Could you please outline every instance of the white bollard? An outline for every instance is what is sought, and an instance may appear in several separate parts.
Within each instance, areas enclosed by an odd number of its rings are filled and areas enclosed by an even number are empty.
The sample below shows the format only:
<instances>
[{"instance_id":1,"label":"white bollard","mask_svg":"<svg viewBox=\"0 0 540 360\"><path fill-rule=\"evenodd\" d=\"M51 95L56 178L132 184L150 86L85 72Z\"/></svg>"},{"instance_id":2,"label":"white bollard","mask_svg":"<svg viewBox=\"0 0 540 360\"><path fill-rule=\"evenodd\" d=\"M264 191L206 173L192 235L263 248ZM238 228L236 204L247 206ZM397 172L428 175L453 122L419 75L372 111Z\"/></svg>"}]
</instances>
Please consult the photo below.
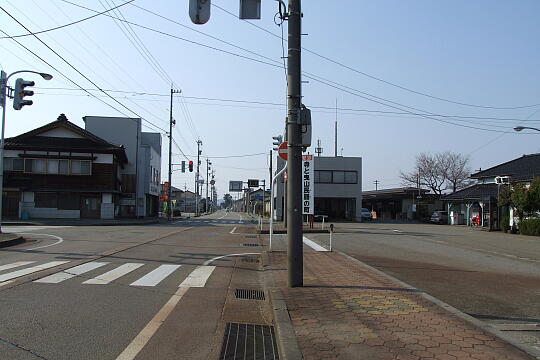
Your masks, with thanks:
<instances>
[{"instance_id":1,"label":"white bollard","mask_svg":"<svg viewBox=\"0 0 540 360\"><path fill-rule=\"evenodd\" d=\"M329 248L330 252L332 252L332 237L334 229L334 225L332 224L330 224L330 231Z\"/></svg>"},{"instance_id":2,"label":"white bollard","mask_svg":"<svg viewBox=\"0 0 540 360\"><path fill-rule=\"evenodd\" d=\"M324 226L325 218L326 217L322 216L322 226L321 230L324 230Z\"/></svg>"}]
</instances>

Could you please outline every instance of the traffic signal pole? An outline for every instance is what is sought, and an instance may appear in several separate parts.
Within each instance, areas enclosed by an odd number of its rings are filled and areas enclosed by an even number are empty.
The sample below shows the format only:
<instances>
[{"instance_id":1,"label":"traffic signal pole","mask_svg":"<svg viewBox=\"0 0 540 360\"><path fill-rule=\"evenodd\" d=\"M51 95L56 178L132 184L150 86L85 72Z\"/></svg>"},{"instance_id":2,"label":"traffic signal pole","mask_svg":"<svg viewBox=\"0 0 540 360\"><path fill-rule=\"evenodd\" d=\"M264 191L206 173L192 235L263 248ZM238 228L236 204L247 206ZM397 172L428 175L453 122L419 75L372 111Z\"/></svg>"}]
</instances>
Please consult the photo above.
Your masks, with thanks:
<instances>
[{"instance_id":1,"label":"traffic signal pole","mask_svg":"<svg viewBox=\"0 0 540 360\"><path fill-rule=\"evenodd\" d=\"M301 98L301 18L301 0L289 0L288 17L288 54L287 63L288 89L287 93L288 101L287 131L288 135L287 190L287 215L288 259L288 287L303 287L303 240L302 217L302 171L301 167L302 141L300 120Z\"/></svg>"}]
</instances>

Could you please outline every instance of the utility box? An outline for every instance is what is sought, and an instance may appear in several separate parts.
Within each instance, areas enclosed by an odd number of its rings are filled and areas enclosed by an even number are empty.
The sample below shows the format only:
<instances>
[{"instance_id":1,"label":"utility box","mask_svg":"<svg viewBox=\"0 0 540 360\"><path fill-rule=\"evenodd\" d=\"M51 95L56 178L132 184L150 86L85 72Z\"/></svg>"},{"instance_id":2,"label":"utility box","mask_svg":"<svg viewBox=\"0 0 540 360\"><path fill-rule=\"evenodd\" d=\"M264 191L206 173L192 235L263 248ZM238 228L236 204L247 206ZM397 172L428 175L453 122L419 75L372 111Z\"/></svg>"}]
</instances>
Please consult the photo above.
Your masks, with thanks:
<instances>
[{"instance_id":1,"label":"utility box","mask_svg":"<svg viewBox=\"0 0 540 360\"><path fill-rule=\"evenodd\" d=\"M302 138L302 146L306 149L311 146L312 132L311 111L303 105L300 112L300 119Z\"/></svg>"},{"instance_id":2,"label":"utility box","mask_svg":"<svg viewBox=\"0 0 540 360\"><path fill-rule=\"evenodd\" d=\"M261 0L240 0L239 19L261 19Z\"/></svg>"}]
</instances>

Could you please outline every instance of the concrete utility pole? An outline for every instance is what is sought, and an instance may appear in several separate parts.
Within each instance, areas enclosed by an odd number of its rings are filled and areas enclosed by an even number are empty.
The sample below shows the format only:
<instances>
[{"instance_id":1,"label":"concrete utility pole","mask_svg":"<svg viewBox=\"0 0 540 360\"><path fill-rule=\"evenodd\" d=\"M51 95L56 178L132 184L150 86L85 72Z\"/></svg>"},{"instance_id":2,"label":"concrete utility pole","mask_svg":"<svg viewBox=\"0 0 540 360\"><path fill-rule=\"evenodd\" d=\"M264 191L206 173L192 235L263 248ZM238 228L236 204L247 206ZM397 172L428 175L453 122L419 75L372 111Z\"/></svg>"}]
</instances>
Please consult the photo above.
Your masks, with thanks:
<instances>
[{"instance_id":1,"label":"concrete utility pole","mask_svg":"<svg viewBox=\"0 0 540 360\"><path fill-rule=\"evenodd\" d=\"M202 145L202 141L200 139L198 140L197 141L197 167L195 177L196 197L195 195L196 205L196 214L194 215L198 216L200 215L199 202L199 177L200 161L200 157L201 153L200 146Z\"/></svg>"},{"instance_id":2,"label":"concrete utility pole","mask_svg":"<svg viewBox=\"0 0 540 360\"><path fill-rule=\"evenodd\" d=\"M335 157L339 156L338 155L338 123L337 106L337 98L335 104L336 104L335 109Z\"/></svg>"},{"instance_id":3,"label":"concrete utility pole","mask_svg":"<svg viewBox=\"0 0 540 360\"><path fill-rule=\"evenodd\" d=\"M272 180L273 176L272 167L273 166L272 162L272 150L270 150L269 155L269 172L270 178L269 176L270 184L270 192L272 189ZM273 199L270 199L270 201L273 201Z\"/></svg>"},{"instance_id":4,"label":"concrete utility pole","mask_svg":"<svg viewBox=\"0 0 540 360\"><path fill-rule=\"evenodd\" d=\"M287 190L287 224L288 246L288 287L303 287L303 262L302 195L302 165L301 161L302 149L302 138L300 121L301 99L302 101L301 86L301 0L289 0L288 15L288 56L287 60L288 74L288 104L287 131L288 135Z\"/></svg>"},{"instance_id":5,"label":"concrete utility pole","mask_svg":"<svg viewBox=\"0 0 540 360\"><path fill-rule=\"evenodd\" d=\"M171 87L170 98L170 112L169 145L169 152L168 175L168 182L169 182L167 206L168 214L168 220L170 221L172 217L172 158L172 133L173 125L175 125L175 121L173 118L173 94L182 92L179 90L175 90Z\"/></svg>"},{"instance_id":6,"label":"concrete utility pole","mask_svg":"<svg viewBox=\"0 0 540 360\"><path fill-rule=\"evenodd\" d=\"M208 207L209 192L208 194L209 186L208 188L209 182L209 167L211 164L211 163L207 157L206 162L206 189L205 208L205 212L208 213L209 205Z\"/></svg>"}]
</instances>

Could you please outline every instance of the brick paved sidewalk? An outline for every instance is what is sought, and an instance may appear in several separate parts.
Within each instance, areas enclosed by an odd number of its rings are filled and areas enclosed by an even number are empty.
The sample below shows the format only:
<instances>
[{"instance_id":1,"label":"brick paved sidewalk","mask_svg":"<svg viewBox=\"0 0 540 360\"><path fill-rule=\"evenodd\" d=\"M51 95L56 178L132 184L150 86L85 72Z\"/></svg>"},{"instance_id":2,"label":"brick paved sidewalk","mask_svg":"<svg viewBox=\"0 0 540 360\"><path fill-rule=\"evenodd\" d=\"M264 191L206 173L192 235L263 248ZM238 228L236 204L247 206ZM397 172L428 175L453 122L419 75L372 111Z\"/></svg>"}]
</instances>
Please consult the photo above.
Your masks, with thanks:
<instances>
[{"instance_id":1,"label":"brick paved sidewalk","mask_svg":"<svg viewBox=\"0 0 540 360\"><path fill-rule=\"evenodd\" d=\"M365 266L336 253L316 253L306 248L304 252L304 288L286 288L286 252L269 252L269 259L276 286L282 291L289 312L300 349L305 359L365 359L369 360L390 359L509 359L516 360L533 358L520 350L451 313L421 296L415 289L410 289L377 273Z\"/></svg>"}]
</instances>

